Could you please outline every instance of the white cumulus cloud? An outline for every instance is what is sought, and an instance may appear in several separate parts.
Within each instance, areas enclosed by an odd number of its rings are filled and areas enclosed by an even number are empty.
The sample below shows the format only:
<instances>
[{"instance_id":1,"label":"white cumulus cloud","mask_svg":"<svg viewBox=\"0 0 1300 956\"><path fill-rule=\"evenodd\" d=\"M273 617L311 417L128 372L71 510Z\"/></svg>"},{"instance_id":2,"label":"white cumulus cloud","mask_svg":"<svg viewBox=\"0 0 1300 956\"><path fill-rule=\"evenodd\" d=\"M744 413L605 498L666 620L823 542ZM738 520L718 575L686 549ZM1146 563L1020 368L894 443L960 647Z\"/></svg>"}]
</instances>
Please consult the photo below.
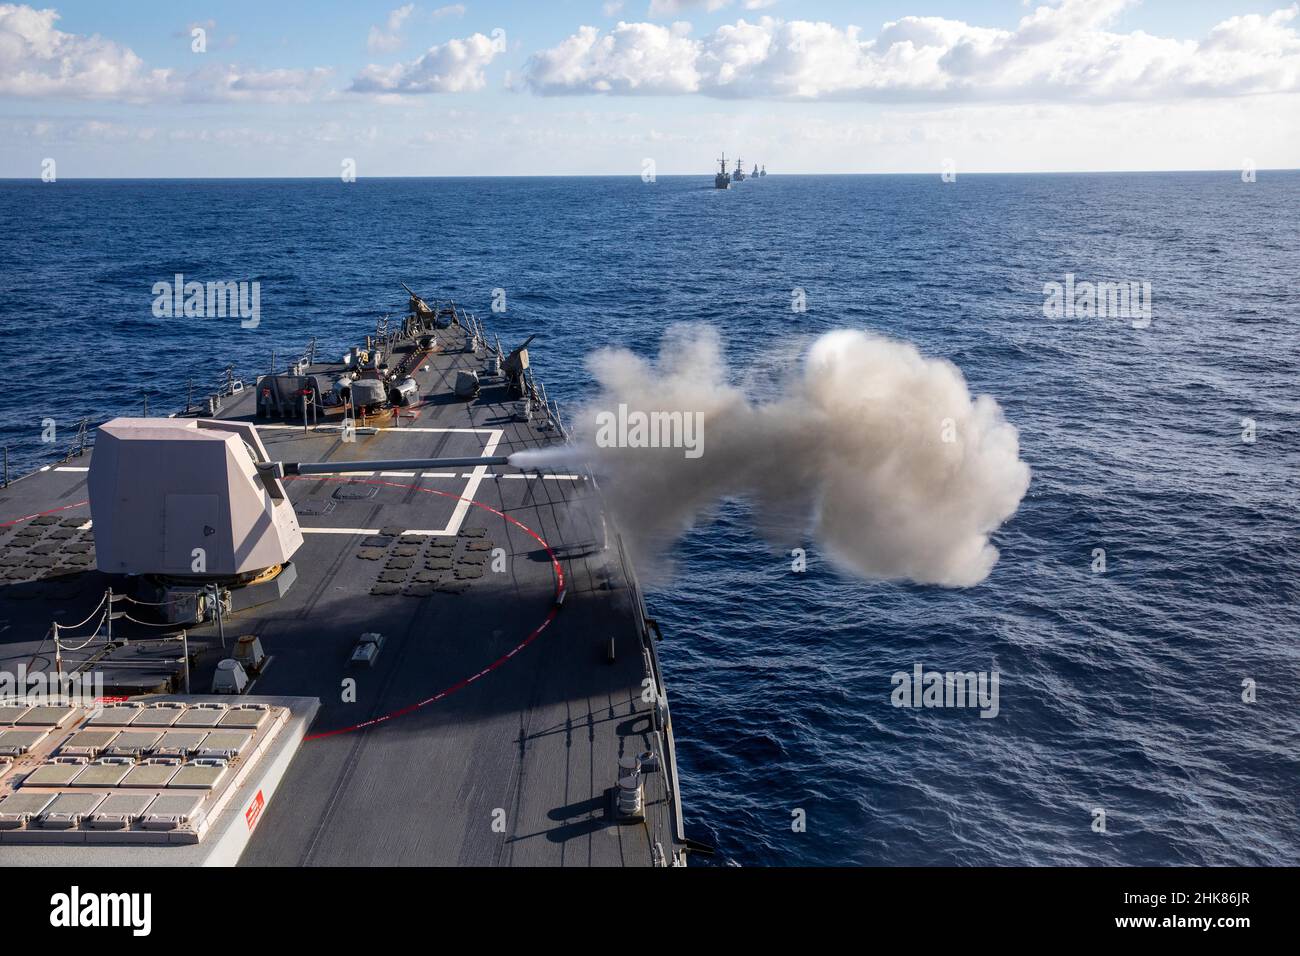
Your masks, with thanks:
<instances>
[{"instance_id":1,"label":"white cumulus cloud","mask_svg":"<svg viewBox=\"0 0 1300 956\"><path fill-rule=\"evenodd\" d=\"M532 55L526 68L526 82L537 92L549 94L579 92L637 94L691 93L700 89L699 44L689 38L690 25L679 22L669 26L647 23L620 23L604 34L596 27L585 26L555 47Z\"/></svg>"},{"instance_id":2,"label":"white cumulus cloud","mask_svg":"<svg viewBox=\"0 0 1300 956\"><path fill-rule=\"evenodd\" d=\"M169 82L170 70L149 70L132 50L98 36L82 36L63 32L54 27L59 15L53 9L38 10L26 5L0 4L0 94L33 97L60 95L84 98L146 99L165 89Z\"/></svg>"},{"instance_id":3,"label":"white cumulus cloud","mask_svg":"<svg viewBox=\"0 0 1300 956\"><path fill-rule=\"evenodd\" d=\"M462 92L482 89L486 84L485 68L504 50L504 40L476 33L464 39L454 39L434 46L412 62L394 64L390 66L368 65L352 81L349 91L361 93L404 94Z\"/></svg>"},{"instance_id":4,"label":"white cumulus cloud","mask_svg":"<svg viewBox=\"0 0 1300 956\"><path fill-rule=\"evenodd\" d=\"M367 40L367 49L373 53L392 51L400 47L404 41L402 30L405 22L415 10L415 4L411 3L390 11L384 27L371 25Z\"/></svg>"},{"instance_id":5,"label":"white cumulus cloud","mask_svg":"<svg viewBox=\"0 0 1300 956\"><path fill-rule=\"evenodd\" d=\"M532 55L525 68L524 83L539 94L699 93L722 97L764 97L790 99L943 100L1012 101L1034 99L1103 101L1280 93L1300 90L1300 41L1295 4L1266 15L1236 16L1217 25L1200 42L1108 29L1130 0L1063 0L1057 5L1036 7L1011 30L983 27L948 18L908 16L884 24L873 38L857 27L765 16L752 23L742 18L696 40L685 24L619 23L607 32L586 25L555 46Z\"/></svg>"},{"instance_id":6,"label":"white cumulus cloud","mask_svg":"<svg viewBox=\"0 0 1300 956\"><path fill-rule=\"evenodd\" d=\"M196 102L301 102L316 96L332 73L329 68L261 70L230 65L205 66L186 74L171 69L150 69L131 49L97 35L87 36L63 32L54 26L60 15L53 9L38 10L26 5L0 4L0 95L142 102L173 100Z\"/></svg>"}]
</instances>

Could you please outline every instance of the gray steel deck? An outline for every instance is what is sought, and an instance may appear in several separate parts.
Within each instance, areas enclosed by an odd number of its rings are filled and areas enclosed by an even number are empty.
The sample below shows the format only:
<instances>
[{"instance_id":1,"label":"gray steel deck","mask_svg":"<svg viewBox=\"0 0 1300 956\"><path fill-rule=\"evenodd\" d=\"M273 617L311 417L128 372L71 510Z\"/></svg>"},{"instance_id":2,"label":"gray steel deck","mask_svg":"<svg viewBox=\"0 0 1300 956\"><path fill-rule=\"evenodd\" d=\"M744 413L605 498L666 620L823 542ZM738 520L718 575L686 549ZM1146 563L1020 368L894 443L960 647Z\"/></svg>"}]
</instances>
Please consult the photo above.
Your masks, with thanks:
<instances>
[{"instance_id":1,"label":"gray steel deck","mask_svg":"<svg viewBox=\"0 0 1300 956\"><path fill-rule=\"evenodd\" d=\"M642 699L647 679L662 692L639 592L612 529L607 548L576 556L567 549L601 533L599 492L583 478L522 476L510 467L482 467L451 472L302 477L287 482L306 540L294 559L299 578L285 598L238 614L226 622L227 637L257 633L271 661L251 693L320 697L321 709L310 734L320 735L406 710L377 725L305 741L240 862L253 865L645 865L675 858L682 850L666 704ZM260 432L272 457L289 461L387 459L509 453L561 440L554 425L511 421L503 386L487 387L473 404L452 398L455 370L483 366L470 352L434 354L416 377L423 401L412 420L370 422L381 430L346 444L336 431L304 431L301 425L260 421ZM95 605L109 580L98 572L57 564L55 568L6 567L0 580L0 669L52 667L51 646L42 640L51 620L77 622ZM84 470L93 451L13 483L0 498L0 555L29 553L31 516L51 511L68 526L89 517ZM378 556L363 543L380 531L441 531L455 538L456 567L473 541L506 550L506 571L427 585L416 578L432 545L393 539ZM645 823L614 823L607 793L617 782L619 757L647 751L659 753L665 770L647 775ZM382 632L386 642L373 668L349 665L349 656L361 632ZM228 399L219 417L253 420L254 389ZM557 574L547 550L520 525L534 531L558 556L565 600L557 611ZM408 569L385 568L402 547L418 549ZM192 648L215 645L215 629L190 630ZM194 676L194 692L206 692L214 653ZM373 594L381 572L405 578ZM343 701L346 679L356 680L356 702ZM606 658L611 637L617 651L612 665Z\"/></svg>"}]
</instances>

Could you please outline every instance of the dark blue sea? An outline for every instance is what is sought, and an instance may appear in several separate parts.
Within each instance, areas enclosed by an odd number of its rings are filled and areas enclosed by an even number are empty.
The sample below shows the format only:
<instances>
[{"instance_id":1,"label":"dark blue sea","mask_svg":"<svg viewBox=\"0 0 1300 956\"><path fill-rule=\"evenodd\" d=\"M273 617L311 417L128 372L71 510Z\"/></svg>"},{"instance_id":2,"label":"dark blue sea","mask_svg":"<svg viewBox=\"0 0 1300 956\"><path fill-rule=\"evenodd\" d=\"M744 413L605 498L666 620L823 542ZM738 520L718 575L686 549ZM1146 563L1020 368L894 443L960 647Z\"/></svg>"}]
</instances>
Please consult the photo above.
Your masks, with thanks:
<instances>
[{"instance_id":1,"label":"dark blue sea","mask_svg":"<svg viewBox=\"0 0 1300 956\"><path fill-rule=\"evenodd\" d=\"M660 648L671 702L689 830L725 864L1300 864L1300 227L1300 172L1262 172L1254 184L1230 173L980 176L771 176L719 193L709 178L586 178L317 181L86 181L0 182L0 344L6 361L0 422L15 473L47 460L40 420L55 418L65 447L75 422L139 410L168 411L211 389L229 361L244 378L300 353L310 337L338 352L406 303L398 281L479 312L508 344L538 332L532 360L549 393L571 408L592 392L583 359L596 346L622 345L651 356L670 322L707 323L722 331L738 381L789 347L836 327L874 329L957 363L975 392L993 394L1016 427L1034 479L1019 511L994 538L1002 558L986 582L968 590L851 580L813 552L801 576L753 534L744 502L729 502L679 544L677 579L647 596L667 638ZM1151 281L1154 321L1144 330L1114 319L1044 317L1043 285L1070 273L1084 281ZM890 703L892 673L925 669L1000 673L1000 713L992 720L962 709L897 709ZM260 281L261 322L153 317L151 286L180 272L195 280ZM506 289L506 313L491 314L492 289ZM793 288L806 290L808 311L791 312ZM1106 549L1107 571L1093 572L1095 548ZM1095 809L1106 810L1106 832L1094 831Z\"/></svg>"}]
</instances>

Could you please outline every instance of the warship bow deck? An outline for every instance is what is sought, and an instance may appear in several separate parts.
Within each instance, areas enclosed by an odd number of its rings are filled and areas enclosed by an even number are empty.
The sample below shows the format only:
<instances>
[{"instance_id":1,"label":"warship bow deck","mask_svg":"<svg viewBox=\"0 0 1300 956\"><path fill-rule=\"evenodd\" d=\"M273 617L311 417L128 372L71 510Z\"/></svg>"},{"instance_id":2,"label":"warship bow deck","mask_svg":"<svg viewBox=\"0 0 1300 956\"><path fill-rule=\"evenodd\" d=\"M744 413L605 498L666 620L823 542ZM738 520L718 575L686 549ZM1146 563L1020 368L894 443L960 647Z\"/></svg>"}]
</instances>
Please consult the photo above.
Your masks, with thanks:
<instances>
[{"instance_id":1,"label":"warship bow deck","mask_svg":"<svg viewBox=\"0 0 1300 956\"><path fill-rule=\"evenodd\" d=\"M416 469L285 478L304 542L291 561L297 578L281 597L226 616L221 625L228 645L239 635L257 635L268 659L245 692L261 697L320 699L316 718L264 811L248 822L253 832L239 862L245 865L650 865L682 862L684 847L666 699L639 588L589 475L524 473L503 464L435 470ZM550 409L516 421L504 383L488 379L473 402L454 395L459 370L484 371L484 357L464 349L469 332L455 324L436 333L441 350L417 356L415 338L397 340L392 360L414 357L418 401L362 424L351 442L322 418L314 425L258 417L254 387L229 395L214 418L254 422L271 458L297 463L506 455L564 440ZM87 482L94 448L11 484L0 493L0 650L3 670L53 668L50 623L74 624L90 613L109 586L128 591L127 582L94 570ZM123 846L10 846L0 837L0 862L134 863ZM209 690L215 661L227 655L211 620L187 629L194 692ZM617 813L614 793L629 758L647 753L642 820ZM113 621L115 641L168 634L133 604L130 618ZM361 634L384 636L371 666L350 661ZM147 666L113 671L110 677L151 690ZM14 758L0 784L20 791L25 758ZM95 667L95 644L63 659ZM308 373L338 374L343 364L312 364ZM143 642L98 660L149 649Z\"/></svg>"}]
</instances>

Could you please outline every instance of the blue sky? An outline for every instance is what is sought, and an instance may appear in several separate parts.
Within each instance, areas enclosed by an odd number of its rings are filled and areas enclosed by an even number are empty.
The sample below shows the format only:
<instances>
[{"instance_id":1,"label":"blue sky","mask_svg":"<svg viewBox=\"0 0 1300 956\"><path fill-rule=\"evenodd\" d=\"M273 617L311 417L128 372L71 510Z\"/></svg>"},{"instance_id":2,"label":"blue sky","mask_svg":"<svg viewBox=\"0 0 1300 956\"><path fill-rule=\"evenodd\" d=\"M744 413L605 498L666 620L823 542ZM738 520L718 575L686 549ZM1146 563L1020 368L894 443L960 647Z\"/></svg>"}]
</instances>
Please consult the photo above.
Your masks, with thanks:
<instances>
[{"instance_id":1,"label":"blue sky","mask_svg":"<svg viewBox=\"0 0 1300 956\"><path fill-rule=\"evenodd\" d=\"M0 177L36 176L51 157L61 176L337 176L345 159L354 160L358 175L638 174L649 158L660 175L706 173L719 149L767 164L774 172L930 172L949 162L960 172L1090 169L1235 168L1248 158L1262 168L1300 166L1300 15L1284 1L1068 0L1045 3L902 0L863 2L772 0L642 0L538 3L174 2L0 4ZM205 30L206 50L191 50L194 26Z\"/></svg>"}]
</instances>

